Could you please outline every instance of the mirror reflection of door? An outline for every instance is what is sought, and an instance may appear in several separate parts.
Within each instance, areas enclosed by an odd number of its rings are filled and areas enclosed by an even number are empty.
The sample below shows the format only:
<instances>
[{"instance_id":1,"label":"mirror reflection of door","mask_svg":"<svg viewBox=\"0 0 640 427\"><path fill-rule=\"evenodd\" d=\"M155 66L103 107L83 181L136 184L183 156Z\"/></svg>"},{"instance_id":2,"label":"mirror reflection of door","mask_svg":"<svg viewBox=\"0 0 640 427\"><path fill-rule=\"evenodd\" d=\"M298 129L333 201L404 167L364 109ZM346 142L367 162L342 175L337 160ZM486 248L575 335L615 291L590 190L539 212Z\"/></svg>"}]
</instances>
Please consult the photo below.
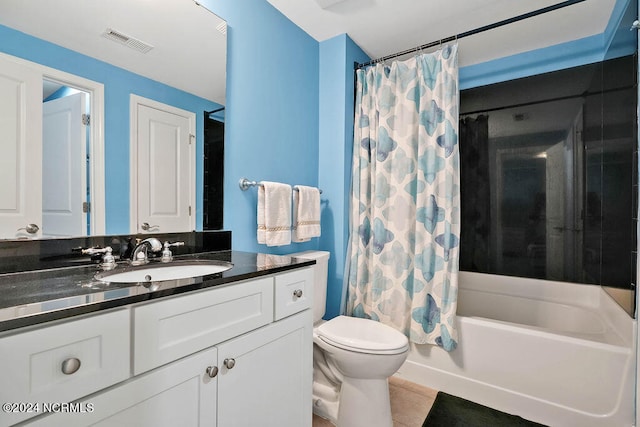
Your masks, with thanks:
<instances>
[{"instance_id":1,"label":"mirror reflection of door","mask_svg":"<svg viewBox=\"0 0 640 427\"><path fill-rule=\"evenodd\" d=\"M0 228L0 238L32 238L41 236L41 159L42 153L40 141L41 136L42 104L41 92L42 80L41 75L31 68L7 59L0 56L0 142Z\"/></svg>"},{"instance_id":2,"label":"mirror reflection of door","mask_svg":"<svg viewBox=\"0 0 640 427\"><path fill-rule=\"evenodd\" d=\"M565 223L565 201L566 197L565 192L565 147L565 142L561 141L548 148L545 153L546 163L546 210L546 277L551 280L564 280L565 233L569 230Z\"/></svg>"},{"instance_id":3,"label":"mirror reflection of door","mask_svg":"<svg viewBox=\"0 0 640 427\"><path fill-rule=\"evenodd\" d=\"M136 233L147 233L191 231L195 229L195 113L136 96L131 96L132 121L131 162L131 232Z\"/></svg>"},{"instance_id":4,"label":"mirror reflection of door","mask_svg":"<svg viewBox=\"0 0 640 427\"><path fill-rule=\"evenodd\" d=\"M43 237L65 237L88 235L88 216L89 207L87 177L88 167L87 147L88 137L86 128L89 124L88 105L88 94L63 86L46 98L43 107L43 192L42 207ZM45 80L45 88L49 86Z\"/></svg>"},{"instance_id":5,"label":"mirror reflection of door","mask_svg":"<svg viewBox=\"0 0 640 427\"><path fill-rule=\"evenodd\" d=\"M45 237L65 237L104 234L104 189L103 108L104 90L102 84L8 55L0 54L0 158L0 239L25 239ZM89 127L83 123L83 114L88 114L90 109L94 116ZM74 108L66 104L73 100ZM89 201L96 207L91 211ZM79 92L78 96L66 98Z\"/></svg>"}]
</instances>

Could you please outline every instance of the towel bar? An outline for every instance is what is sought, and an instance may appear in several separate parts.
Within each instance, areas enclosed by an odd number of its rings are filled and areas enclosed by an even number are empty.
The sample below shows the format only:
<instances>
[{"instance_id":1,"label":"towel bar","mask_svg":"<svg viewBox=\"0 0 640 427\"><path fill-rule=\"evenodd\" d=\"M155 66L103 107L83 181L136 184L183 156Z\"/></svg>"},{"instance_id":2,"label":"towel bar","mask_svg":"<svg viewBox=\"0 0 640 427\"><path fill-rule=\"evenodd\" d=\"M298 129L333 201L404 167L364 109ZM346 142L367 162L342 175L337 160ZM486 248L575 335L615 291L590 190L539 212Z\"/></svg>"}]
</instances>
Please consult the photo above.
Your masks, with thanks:
<instances>
[{"instance_id":1,"label":"towel bar","mask_svg":"<svg viewBox=\"0 0 640 427\"><path fill-rule=\"evenodd\" d=\"M246 191L247 190L251 187L257 186L261 186L262 184L261 182L253 181L252 181L246 178L241 178L239 181L239 186L242 191ZM320 188L319 191L322 195L322 191ZM294 190L296 190L297 191L298 190L294 188Z\"/></svg>"}]
</instances>

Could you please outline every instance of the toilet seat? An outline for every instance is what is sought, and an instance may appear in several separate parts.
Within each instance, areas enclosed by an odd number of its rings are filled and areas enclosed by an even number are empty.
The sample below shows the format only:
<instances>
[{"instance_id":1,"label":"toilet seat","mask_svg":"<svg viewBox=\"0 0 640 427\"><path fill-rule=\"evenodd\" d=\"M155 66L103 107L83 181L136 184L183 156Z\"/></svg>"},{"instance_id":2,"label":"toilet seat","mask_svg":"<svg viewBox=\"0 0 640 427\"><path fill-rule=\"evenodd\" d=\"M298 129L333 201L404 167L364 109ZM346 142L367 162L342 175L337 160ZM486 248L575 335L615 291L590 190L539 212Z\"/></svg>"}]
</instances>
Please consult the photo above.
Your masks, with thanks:
<instances>
[{"instance_id":1,"label":"toilet seat","mask_svg":"<svg viewBox=\"0 0 640 427\"><path fill-rule=\"evenodd\" d=\"M322 324L316 328L317 337L326 343L330 345L350 351L361 353L374 354L399 354L408 350L408 340L406 336L391 327L372 320L343 316L338 316Z\"/></svg>"}]
</instances>

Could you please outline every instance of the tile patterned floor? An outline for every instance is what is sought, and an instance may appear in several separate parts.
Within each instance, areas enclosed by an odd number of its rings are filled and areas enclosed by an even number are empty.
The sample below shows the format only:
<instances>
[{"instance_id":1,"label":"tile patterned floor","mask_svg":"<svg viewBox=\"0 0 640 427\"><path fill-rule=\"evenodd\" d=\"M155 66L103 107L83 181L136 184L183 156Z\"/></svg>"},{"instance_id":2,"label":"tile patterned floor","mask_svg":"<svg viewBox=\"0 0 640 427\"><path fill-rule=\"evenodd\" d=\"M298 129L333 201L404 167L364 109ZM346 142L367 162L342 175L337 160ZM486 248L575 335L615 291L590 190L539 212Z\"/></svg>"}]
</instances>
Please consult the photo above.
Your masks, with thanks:
<instances>
[{"instance_id":1,"label":"tile patterned floor","mask_svg":"<svg viewBox=\"0 0 640 427\"><path fill-rule=\"evenodd\" d=\"M424 420L432 405L437 393L436 390L430 389L403 379L391 377L389 381L389 386L392 416L394 427L421 427ZM333 427L333 424L315 415L314 414L312 427Z\"/></svg>"}]
</instances>

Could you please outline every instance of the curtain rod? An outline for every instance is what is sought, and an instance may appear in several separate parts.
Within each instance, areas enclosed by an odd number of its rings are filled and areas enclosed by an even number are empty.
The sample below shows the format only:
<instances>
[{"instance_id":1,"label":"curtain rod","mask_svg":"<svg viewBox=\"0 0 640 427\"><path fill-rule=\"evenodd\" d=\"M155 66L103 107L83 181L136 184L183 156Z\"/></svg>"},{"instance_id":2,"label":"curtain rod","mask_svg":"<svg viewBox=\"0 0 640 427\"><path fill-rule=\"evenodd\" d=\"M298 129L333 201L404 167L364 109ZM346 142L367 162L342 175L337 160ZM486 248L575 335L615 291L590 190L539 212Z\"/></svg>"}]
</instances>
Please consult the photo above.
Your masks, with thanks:
<instances>
[{"instance_id":1,"label":"curtain rod","mask_svg":"<svg viewBox=\"0 0 640 427\"><path fill-rule=\"evenodd\" d=\"M205 111L203 112L207 115L209 115L225 110L225 107L223 107L209 111Z\"/></svg>"},{"instance_id":2,"label":"curtain rod","mask_svg":"<svg viewBox=\"0 0 640 427\"><path fill-rule=\"evenodd\" d=\"M453 41L516 22L533 17L569 6L586 1L584 0L568 0L520 15L490 24L452 36L447 37L442 39L389 55L378 58L365 63L357 64L356 69L363 68L379 62L383 62L388 59L396 58L416 51L430 48L445 43Z\"/></svg>"}]
</instances>

